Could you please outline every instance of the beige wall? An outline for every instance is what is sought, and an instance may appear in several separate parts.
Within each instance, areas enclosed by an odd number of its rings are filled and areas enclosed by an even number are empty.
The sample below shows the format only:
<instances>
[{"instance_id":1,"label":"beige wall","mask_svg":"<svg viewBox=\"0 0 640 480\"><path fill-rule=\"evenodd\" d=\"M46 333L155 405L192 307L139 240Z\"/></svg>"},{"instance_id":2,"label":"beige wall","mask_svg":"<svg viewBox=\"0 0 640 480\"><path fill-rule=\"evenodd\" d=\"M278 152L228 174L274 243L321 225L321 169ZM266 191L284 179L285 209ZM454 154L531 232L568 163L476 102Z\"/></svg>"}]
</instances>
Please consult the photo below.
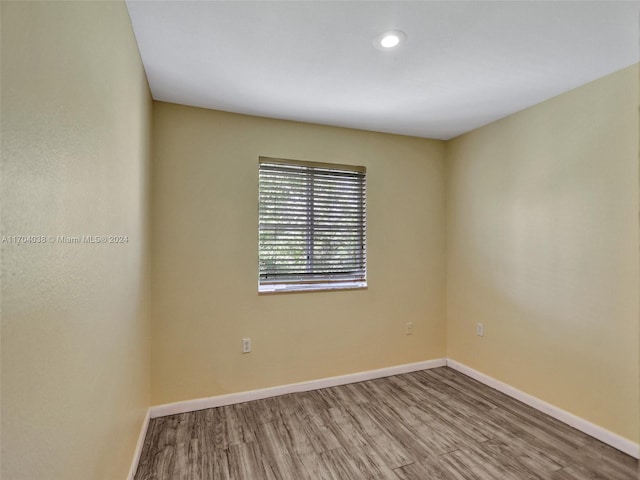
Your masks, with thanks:
<instances>
[{"instance_id":1,"label":"beige wall","mask_svg":"<svg viewBox=\"0 0 640 480\"><path fill-rule=\"evenodd\" d=\"M2 244L2 478L8 480L108 480L125 479L149 400L149 362L147 296L148 161L150 142L151 100L124 2L8 2L2 1L2 180L1 185L2 235L128 235L129 243L121 245L71 245Z\"/></svg>"},{"instance_id":2,"label":"beige wall","mask_svg":"<svg viewBox=\"0 0 640 480\"><path fill-rule=\"evenodd\" d=\"M443 357L445 352L444 294L444 241L443 142L238 115L155 102L152 234L152 337L152 403L157 404L284 384ZM366 165L368 188L368 290L257 295L258 156ZM252 337L253 353L241 354L241 337ZM403 325L414 321L414 334L406 337Z\"/></svg>"},{"instance_id":3,"label":"beige wall","mask_svg":"<svg viewBox=\"0 0 640 480\"><path fill-rule=\"evenodd\" d=\"M637 64L447 143L447 351L447 356L632 440L638 442L639 367L638 350L639 289L638 186L638 68ZM485 337L475 336L475 322L484 322Z\"/></svg>"}]
</instances>

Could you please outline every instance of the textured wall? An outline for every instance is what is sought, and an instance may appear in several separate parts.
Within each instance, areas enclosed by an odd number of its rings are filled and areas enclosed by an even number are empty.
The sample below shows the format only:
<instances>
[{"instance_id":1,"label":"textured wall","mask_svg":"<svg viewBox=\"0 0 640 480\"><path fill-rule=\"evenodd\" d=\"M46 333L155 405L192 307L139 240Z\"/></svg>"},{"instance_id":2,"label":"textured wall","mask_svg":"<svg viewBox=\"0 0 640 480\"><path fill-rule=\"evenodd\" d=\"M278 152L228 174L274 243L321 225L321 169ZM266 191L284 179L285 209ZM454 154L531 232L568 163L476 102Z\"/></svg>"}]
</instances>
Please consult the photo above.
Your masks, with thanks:
<instances>
[{"instance_id":1,"label":"textured wall","mask_svg":"<svg viewBox=\"0 0 640 480\"><path fill-rule=\"evenodd\" d=\"M2 2L2 178L1 183L2 235L80 236L85 235L127 235L129 243L115 244L28 244L2 243L2 478L8 480L108 480L125 479L149 400L149 360L147 300L148 161L150 141L151 100L124 2Z\"/></svg>"},{"instance_id":2,"label":"textured wall","mask_svg":"<svg viewBox=\"0 0 640 480\"><path fill-rule=\"evenodd\" d=\"M639 291L638 180L638 64L446 143L448 228L447 327L448 356L627 438L638 442L639 367L638 348ZM475 336L475 322L484 322L485 337Z\"/></svg>"},{"instance_id":3,"label":"textured wall","mask_svg":"<svg viewBox=\"0 0 640 480\"><path fill-rule=\"evenodd\" d=\"M152 403L157 404L283 384L443 357L445 348L444 301L444 241L443 142L251 117L155 102L154 115L154 147L152 249L153 340L152 345ZM257 294L258 159L263 156L363 165L367 167L368 265L368 290L261 295ZM253 353L241 354L241 337L253 338ZM414 334L406 337L403 325L414 321Z\"/></svg>"}]
</instances>

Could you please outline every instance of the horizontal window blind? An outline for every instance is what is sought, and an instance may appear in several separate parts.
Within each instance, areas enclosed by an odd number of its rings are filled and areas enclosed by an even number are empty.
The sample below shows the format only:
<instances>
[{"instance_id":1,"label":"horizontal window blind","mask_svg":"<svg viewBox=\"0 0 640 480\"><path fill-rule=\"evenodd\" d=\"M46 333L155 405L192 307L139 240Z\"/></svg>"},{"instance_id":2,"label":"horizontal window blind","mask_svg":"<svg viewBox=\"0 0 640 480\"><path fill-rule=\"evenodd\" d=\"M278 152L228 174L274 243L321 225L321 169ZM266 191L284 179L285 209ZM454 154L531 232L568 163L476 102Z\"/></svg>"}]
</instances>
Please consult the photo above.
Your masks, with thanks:
<instances>
[{"instance_id":1,"label":"horizontal window blind","mask_svg":"<svg viewBox=\"0 0 640 480\"><path fill-rule=\"evenodd\" d=\"M366 278L366 170L360 167L260 158L259 169L259 284L263 285L283 283L292 284L346 282L362 282Z\"/></svg>"}]
</instances>

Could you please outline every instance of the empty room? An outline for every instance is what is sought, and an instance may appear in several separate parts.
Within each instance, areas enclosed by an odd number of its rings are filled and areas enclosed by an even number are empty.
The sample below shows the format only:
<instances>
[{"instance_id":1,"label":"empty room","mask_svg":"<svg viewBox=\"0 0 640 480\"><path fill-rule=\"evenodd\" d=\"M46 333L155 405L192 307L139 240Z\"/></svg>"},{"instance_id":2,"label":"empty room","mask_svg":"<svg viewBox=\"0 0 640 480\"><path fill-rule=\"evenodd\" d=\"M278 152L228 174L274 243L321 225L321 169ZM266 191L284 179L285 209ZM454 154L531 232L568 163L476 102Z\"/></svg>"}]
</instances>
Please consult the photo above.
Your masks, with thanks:
<instances>
[{"instance_id":1,"label":"empty room","mask_svg":"<svg viewBox=\"0 0 640 480\"><path fill-rule=\"evenodd\" d=\"M0 479L7 480L259 480L263 479L630 480L640 479L640 2L382 1L9 1L1 0L0 131Z\"/></svg>"}]
</instances>

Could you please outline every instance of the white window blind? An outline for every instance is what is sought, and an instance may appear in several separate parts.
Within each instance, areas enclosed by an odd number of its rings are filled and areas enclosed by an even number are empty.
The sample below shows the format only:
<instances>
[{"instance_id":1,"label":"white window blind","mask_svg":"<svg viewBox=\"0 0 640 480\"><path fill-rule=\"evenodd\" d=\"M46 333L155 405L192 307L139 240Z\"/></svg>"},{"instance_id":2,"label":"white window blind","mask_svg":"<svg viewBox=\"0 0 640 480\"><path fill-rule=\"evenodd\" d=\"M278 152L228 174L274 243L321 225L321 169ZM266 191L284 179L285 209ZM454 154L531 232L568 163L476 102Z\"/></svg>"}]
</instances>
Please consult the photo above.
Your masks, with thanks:
<instances>
[{"instance_id":1,"label":"white window blind","mask_svg":"<svg viewBox=\"0 0 640 480\"><path fill-rule=\"evenodd\" d=\"M366 169L362 167L284 160L261 157L259 161L259 290L263 292L287 290L366 287Z\"/></svg>"}]
</instances>

